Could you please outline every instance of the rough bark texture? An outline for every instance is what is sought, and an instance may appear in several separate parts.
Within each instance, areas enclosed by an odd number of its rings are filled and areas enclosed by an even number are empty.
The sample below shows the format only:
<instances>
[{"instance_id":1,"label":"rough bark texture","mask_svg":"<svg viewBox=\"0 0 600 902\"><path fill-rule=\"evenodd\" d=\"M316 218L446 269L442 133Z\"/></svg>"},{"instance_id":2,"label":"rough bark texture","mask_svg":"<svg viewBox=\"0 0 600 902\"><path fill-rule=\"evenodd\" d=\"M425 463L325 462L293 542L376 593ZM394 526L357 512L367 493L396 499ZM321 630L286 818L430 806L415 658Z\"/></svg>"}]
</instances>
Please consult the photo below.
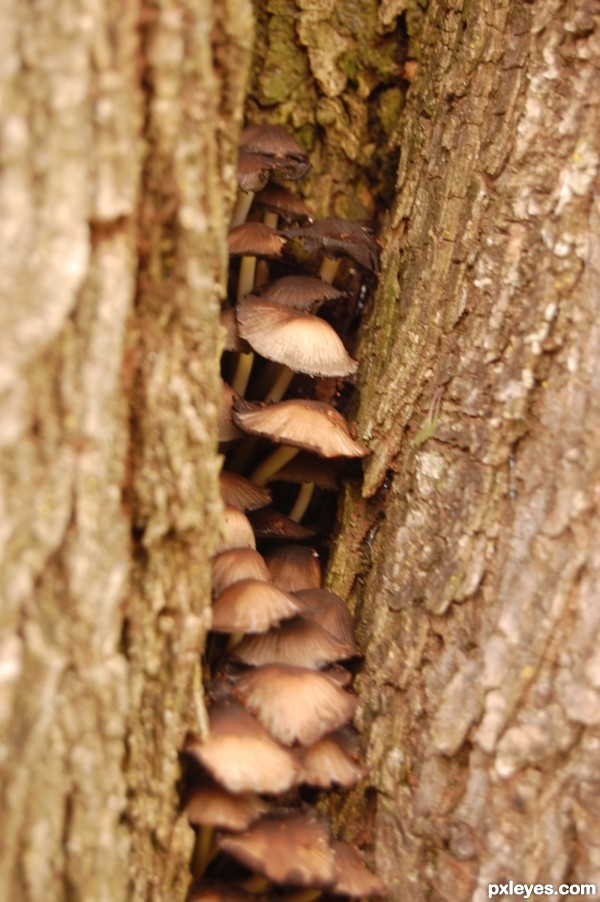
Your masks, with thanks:
<instances>
[{"instance_id":1,"label":"rough bark texture","mask_svg":"<svg viewBox=\"0 0 600 902\"><path fill-rule=\"evenodd\" d=\"M226 219L233 183L233 158L251 37L249 9L242 1L225 4L165 2L142 8L135 2L4 3L0 4L1 63L0 274L1 510L0 759L2 768L0 898L13 902L58 899L116 902L120 900L183 898L189 833L175 828L177 749L187 725L198 721L192 686L207 601L207 562L218 526L215 448L218 349L217 298L224 288Z\"/></svg>"},{"instance_id":2,"label":"rough bark texture","mask_svg":"<svg viewBox=\"0 0 600 902\"><path fill-rule=\"evenodd\" d=\"M598 648L600 421L600 262L598 197L600 105L596 90L600 52L600 21L597 3L543 2L431 2L422 35L420 67L400 123L401 160L395 202L384 231L383 275L375 304L363 330L359 434L373 449L362 487L346 491L343 529L331 566L330 585L342 594L352 592L366 654L360 682L361 715L377 802L371 807L374 853L379 872L391 884L390 899L485 899L489 882L600 883L598 780L600 756L600 676ZM364 832L365 796L363 789L344 802L341 820L350 834Z\"/></svg>"}]
</instances>

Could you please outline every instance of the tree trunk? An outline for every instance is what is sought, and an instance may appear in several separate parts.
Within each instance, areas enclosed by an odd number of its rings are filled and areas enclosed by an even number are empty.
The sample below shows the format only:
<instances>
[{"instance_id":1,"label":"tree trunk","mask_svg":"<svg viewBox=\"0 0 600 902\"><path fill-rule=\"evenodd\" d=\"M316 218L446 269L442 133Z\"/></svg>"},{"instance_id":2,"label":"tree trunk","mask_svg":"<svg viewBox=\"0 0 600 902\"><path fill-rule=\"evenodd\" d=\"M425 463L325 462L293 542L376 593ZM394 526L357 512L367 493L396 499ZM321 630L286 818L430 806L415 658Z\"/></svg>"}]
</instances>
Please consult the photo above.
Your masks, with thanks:
<instances>
[{"instance_id":1,"label":"tree trunk","mask_svg":"<svg viewBox=\"0 0 600 902\"><path fill-rule=\"evenodd\" d=\"M597 4L485 2L430 4L424 21L418 72L399 126L401 153L396 198L383 231L383 273L374 306L362 328L359 434L374 449L362 484L346 491L341 532L330 568L330 586L353 597L366 661L359 681L361 715L376 801L361 790L343 802L340 819L350 834L370 837L364 825L367 801L377 869L390 885L390 899L485 899L488 883L600 883L598 783L600 706L597 597L600 578L599 454L600 262L598 197L600 102L594 90L600 53L600 16Z\"/></svg>"},{"instance_id":2,"label":"tree trunk","mask_svg":"<svg viewBox=\"0 0 600 902\"><path fill-rule=\"evenodd\" d=\"M214 431L218 398L218 301L224 292L228 211L234 186L233 163L252 30L248 5L235 0L226 6L164 0L141 8L134 2L12 4L4 0L0 11L3 40L0 274L3 282L0 375L2 390L2 626L1 645L2 846L0 856L0 898L13 902L58 899L116 902L120 900L184 898L191 831L176 825L177 753L187 726L197 724L202 705L192 688L206 623L208 564L219 520Z\"/></svg>"}]
</instances>

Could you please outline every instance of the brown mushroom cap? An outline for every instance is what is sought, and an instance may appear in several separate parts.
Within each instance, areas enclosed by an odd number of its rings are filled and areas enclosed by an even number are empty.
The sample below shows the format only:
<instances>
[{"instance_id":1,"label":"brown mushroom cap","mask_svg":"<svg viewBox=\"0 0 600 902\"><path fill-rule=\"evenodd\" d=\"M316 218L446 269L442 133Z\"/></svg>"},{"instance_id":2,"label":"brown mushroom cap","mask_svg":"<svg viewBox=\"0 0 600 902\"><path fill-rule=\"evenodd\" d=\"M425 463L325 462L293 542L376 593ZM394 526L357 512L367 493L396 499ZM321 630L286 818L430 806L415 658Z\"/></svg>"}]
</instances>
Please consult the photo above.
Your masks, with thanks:
<instances>
[{"instance_id":1,"label":"brown mushroom cap","mask_svg":"<svg viewBox=\"0 0 600 902\"><path fill-rule=\"evenodd\" d=\"M283 246L285 242L275 231L263 223L251 222L246 222L231 229L228 235L228 246L230 255L239 256L258 256L272 259L280 257Z\"/></svg>"},{"instance_id":2,"label":"brown mushroom cap","mask_svg":"<svg viewBox=\"0 0 600 902\"><path fill-rule=\"evenodd\" d=\"M365 457L370 451L352 438L348 425L340 413L329 405L321 402L293 399L270 405L240 401L236 403L232 415L235 423L245 431L269 439L274 442L310 451L324 457Z\"/></svg>"},{"instance_id":3,"label":"brown mushroom cap","mask_svg":"<svg viewBox=\"0 0 600 902\"><path fill-rule=\"evenodd\" d=\"M238 508L242 510L254 510L268 505L271 500L271 494L267 489L258 486L239 474L227 471L222 471L219 477L220 491L224 503Z\"/></svg>"},{"instance_id":4,"label":"brown mushroom cap","mask_svg":"<svg viewBox=\"0 0 600 902\"><path fill-rule=\"evenodd\" d=\"M336 594L324 588L298 590L295 594L305 608L303 615L311 618L334 636L338 640L346 643L356 651L354 628L352 616L344 600Z\"/></svg>"},{"instance_id":5,"label":"brown mushroom cap","mask_svg":"<svg viewBox=\"0 0 600 902\"><path fill-rule=\"evenodd\" d=\"M347 843L336 840L332 840L335 857L336 879L335 886L329 891L336 895L344 895L354 898L359 898L386 895L387 889L381 880L366 867L359 852L353 847Z\"/></svg>"},{"instance_id":6,"label":"brown mushroom cap","mask_svg":"<svg viewBox=\"0 0 600 902\"><path fill-rule=\"evenodd\" d=\"M272 158L258 154L250 153L240 150L237 163L237 180L239 189L246 193L252 193L257 192L264 188L274 167Z\"/></svg>"},{"instance_id":7,"label":"brown mushroom cap","mask_svg":"<svg viewBox=\"0 0 600 902\"><path fill-rule=\"evenodd\" d=\"M285 749L271 737L264 727L239 704L232 701L222 701L212 707L209 712L210 735L204 742L192 736L188 737L183 748L184 753L193 757L220 783L232 793L250 792L275 794L287 791L296 781L300 766L298 759L289 749Z\"/></svg>"},{"instance_id":8,"label":"brown mushroom cap","mask_svg":"<svg viewBox=\"0 0 600 902\"><path fill-rule=\"evenodd\" d=\"M249 793L233 794L206 776L195 780L186 793L184 801L184 812L191 826L210 826L235 831L242 831L248 828L251 823L266 812L268 806L257 794Z\"/></svg>"},{"instance_id":9,"label":"brown mushroom cap","mask_svg":"<svg viewBox=\"0 0 600 902\"><path fill-rule=\"evenodd\" d=\"M357 372L358 364L348 354L341 340L333 328L324 319L271 302L248 294L237 306L236 313L240 335L247 340L253 350L265 358L287 366L292 370L314 376L348 376Z\"/></svg>"},{"instance_id":10,"label":"brown mushroom cap","mask_svg":"<svg viewBox=\"0 0 600 902\"><path fill-rule=\"evenodd\" d=\"M251 521L255 536L261 538L296 540L300 541L315 536L315 531L295 522L288 517L272 508L265 508L251 512Z\"/></svg>"},{"instance_id":11,"label":"brown mushroom cap","mask_svg":"<svg viewBox=\"0 0 600 902\"><path fill-rule=\"evenodd\" d=\"M264 558L274 584L285 591L294 592L302 589L319 588L321 584L322 571L317 552L313 549L293 544L286 544L268 553Z\"/></svg>"},{"instance_id":12,"label":"brown mushroom cap","mask_svg":"<svg viewBox=\"0 0 600 902\"><path fill-rule=\"evenodd\" d=\"M362 266L376 273L379 271L379 264L377 243L371 233L358 224L338 218L330 218L306 225L280 230L280 234L288 238L300 239L306 251L312 252L321 248L329 258L336 258L346 256L354 260Z\"/></svg>"},{"instance_id":13,"label":"brown mushroom cap","mask_svg":"<svg viewBox=\"0 0 600 902\"><path fill-rule=\"evenodd\" d=\"M358 765L347 753L336 740L336 734L332 733L323 737L313 745L303 751L303 768L300 775L300 782L313 786L325 789L336 785L347 788L354 785L365 776L366 770Z\"/></svg>"},{"instance_id":14,"label":"brown mushroom cap","mask_svg":"<svg viewBox=\"0 0 600 902\"><path fill-rule=\"evenodd\" d=\"M336 299L343 296L344 292L319 278L314 276L298 275L283 276L265 288L260 296L264 299L272 301L282 305L302 310L307 310L315 304L319 304L323 302Z\"/></svg>"},{"instance_id":15,"label":"brown mushroom cap","mask_svg":"<svg viewBox=\"0 0 600 902\"><path fill-rule=\"evenodd\" d=\"M301 452L277 472L272 481L279 481L295 483L312 483L323 490L337 491L339 487L338 473L339 469L339 462L334 459L322 458L317 455L306 452Z\"/></svg>"},{"instance_id":16,"label":"brown mushroom cap","mask_svg":"<svg viewBox=\"0 0 600 902\"><path fill-rule=\"evenodd\" d=\"M235 633L262 633L282 620L298 615L300 605L294 597L275 587L272 583L253 579L243 579L230 585L221 593L213 604L211 629L216 632Z\"/></svg>"},{"instance_id":17,"label":"brown mushroom cap","mask_svg":"<svg viewBox=\"0 0 600 902\"><path fill-rule=\"evenodd\" d=\"M212 585L214 594L219 595L229 586L241 580L252 579L266 581L270 581L270 573L262 556L255 550L251 548L233 548L214 556L212 563Z\"/></svg>"},{"instance_id":18,"label":"brown mushroom cap","mask_svg":"<svg viewBox=\"0 0 600 902\"><path fill-rule=\"evenodd\" d=\"M246 636L234 649L232 655L233 659L255 667L269 664L287 664L312 669L319 669L331 663L353 657L355 653L354 646L341 642L316 623L304 617L296 617L283 623L278 627L256 636Z\"/></svg>"},{"instance_id":19,"label":"brown mushroom cap","mask_svg":"<svg viewBox=\"0 0 600 902\"><path fill-rule=\"evenodd\" d=\"M220 839L220 848L252 870L263 875L275 884L299 887L329 887L335 879L335 860L330 841L329 829L325 821L312 812L307 812L284 817L268 815L255 822L244 834Z\"/></svg>"},{"instance_id":20,"label":"brown mushroom cap","mask_svg":"<svg viewBox=\"0 0 600 902\"><path fill-rule=\"evenodd\" d=\"M232 548L250 547L255 549L256 545L254 533L250 522L244 513L234 506L226 505L223 514L223 536L218 542L214 553L219 553Z\"/></svg>"},{"instance_id":21,"label":"brown mushroom cap","mask_svg":"<svg viewBox=\"0 0 600 902\"><path fill-rule=\"evenodd\" d=\"M343 690L326 676L314 670L288 665L273 664L260 667L242 676L235 685L235 692L275 738L288 746L297 741L304 745L312 744L325 734L339 727L352 717L356 704L356 698Z\"/></svg>"},{"instance_id":22,"label":"brown mushroom cap","mask_svg":"<svg viewBox=\"0 0 600 902\"><path fill-rule=\"evenodd\" d=\"M299 196L283 186L270 182L254 197L254 205L276 213L287 221L307 222L313 219L310 212Z\"/></svg>"},{"instance_id":23,"label":"brown mushroom cap","mask_svg":"<svg viewBox=\"0 0 600 902\"><path fill-rule=\"evenodd\" d=\"M240 148L244 153L259 154L272 160L274 169L285 179L298 179L303 177L310 168L306 153L294 136L281 126L258 124L252 124L243 129L240 138Z\"/></svg>"}]
</instances>

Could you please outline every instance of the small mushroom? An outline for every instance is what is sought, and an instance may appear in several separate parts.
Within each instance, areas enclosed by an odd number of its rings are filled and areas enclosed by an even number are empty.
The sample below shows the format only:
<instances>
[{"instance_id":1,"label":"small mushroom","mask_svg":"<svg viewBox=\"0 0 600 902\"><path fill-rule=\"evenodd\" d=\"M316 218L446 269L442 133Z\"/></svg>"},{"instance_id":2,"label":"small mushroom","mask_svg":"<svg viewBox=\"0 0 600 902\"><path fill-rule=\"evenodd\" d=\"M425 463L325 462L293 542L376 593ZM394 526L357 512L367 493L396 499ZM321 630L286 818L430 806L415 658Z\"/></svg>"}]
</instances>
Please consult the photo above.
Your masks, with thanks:
<instances>
[{"instance_id":1,"label":"small mushroom","mask_svg":"<svg viewBox=\"0 0 600 902\"><path fill-rule=\"evenodd\" d=\"M354 627L352 616L344 600L336 594L326 589L317 588L313 589L298 590L295 594L304 607L303 615L311 618L330 633L337 639L353 648L356 654Z\"/></svg>"},{"instance_id":2,"label":"small mushroom","mask_svg":"<svg viewBox=\"0 0 600 902\"><path fill-rule=\"evenodd\" d=\"M305 617L299 616L286 621L276 628L258 635L246 636L233 650L233 659L255 667L269 664L287 664L312 669L320 669L331 663L353 657L355 653L354 647L337 639L316 623Z\"/></svg>"},{"instance_id":3,"label":"small mushroom","mask_svg":"<svg viewBox=\"0 0 600 902\"><path fill-rule=\"evenodd\" d=\"M263 538L293 540L301 541L315 536L315 530L309 529L294 521L272 508L264 508L250 513L252 527L257 538Z\"/></svg>"},{"instance_id":4,"label":"small mushroom","mask_svg":"<svg viewBox=\"0 0 600 902\"><path fill-rule=\"evenodd\" d=\"M232 548L240 548L245 547L256 548L256 543L254 533L250 522L244 513L236 507L229 505L225 505L223 513L223 533L222 538L218 541L215 550L217 554Z\"/></svg>"},{"instance_id":5,"label":"small mushroom","mask_svg":"<svg viewBox=\"0 0 600 902\"><path fill-rule=\"evenodd\" d=\"M323 737L314 744L303 751L303 766L299 781L318 788L326 789L336 786L347 788L353 786L366 775L366 771L353 760L336 740L336 734L332 733Z\"/></svg>"},{"instance_id":6,"label":"small mushroom","mask_svg":"<svg viewBox=\"0 0 600 902\"><path fill-rule=\"evenodd\" d=\"M274 794L285 792L295 783L300 769L300 762L293 753L276 742L256 719L237 702L226 700L216 704L209 711L210 735L203 741L192 735L186 739L183 752L196 760L221 784L232 793L248 792Z\"/></svg>"},{"instance_id":7,"label":"small mushroom","mask_svg":"<svg viewBox=\"0 0 600 902\"><path fill-rule=\"evenodd\" d=\"M335 860L330 841L329 829L325 821L311 811L284 816L268 815L255 822L248 830L241 834L222 838L219 847L251 870L263 875L275 884L296 887L330 887L335 879Z\"/></svg>"},{"instance_id":8,"label":"small mushroom","mask_svg":"<svg viewBox=\"0 0 600 902\"><path fill-rule=\"evenodd\" d=\"M302 178L308 171L310 167L306 153L294 136L281 126L262 124L251 124L242 130L239 144L242 151L246 153L260 154L277 163L277 171L283 178L294 180Z\"/></svg>"},{"instance_id":9,"label":"small mushroom","mask_svg":"<svg viewBox=\"0 0 600 902\"><path fill-rule=\"evenodd\" d=\"M268 806L257 794L249 792L234 794L207 777L202 776L195 779L185 794L183 810L191 826L210 826L237 832L247 829L251 823L266 812Z\"/></svg>"},{"instance_id":10,"label":"small mushroom","mask_svg":"<svg viewBox=\"0 0 600 902\"><path fill-rule=\"evenodd\" d=\"M375 240L370 232L359 224L336 218L329 218L306 225L280 230L282 236L301 242L305 251L310 252L321 249L331 259L336 259L342 257L349 257L365 268L375 273L379 272L378 248Z\"/></svg>"},{"instance_id":11,"label":"small mushroom","mask_svg":"<svg viewBox=\"0 0 600 902\"><path fill-rule=\"evenodd\" d=\"M212 631L237 634L266 632L272 626L299 613L300 604L294 597L275 587L272 583L253 579L243 579L230 585L217 597L212 609Z\"/></svg>"},{"instance_id":12,"label":"small mushroom","mask_svg":"<svg viewBox=\"0 0 600 902\"><path fill-rule=\"evenodd\" d=\"M302 546L287 544L272 551L264 558L273 583L286 591L295 592L302 589L319 588L321 584L322 570L316 550Z\"/></svg>"},{"instance_id":13,"label":"small mushroom","mask_svg":"<svg viewBox=\"0 0 600 902\"><path fill-rule=\"evenodd\" d=\"M382 896L387 893L387 889L383 882L366 867L359 852L352 846L347 843L333 839L332 844L335 856L336 880L334 887L329 890L335 895L341 895L356 899L365 897Z\"/></svg>"},{"instance_id":14,"label":"small mushroom","mask_svg":"<svg viewBox=\"0 0 600 902\"><path fill-rule=\"evenodd\" d=\"M342 296L344 292L317 277L304 275L288 275L280 278L270 284L260 295L263 299L272 301L282 305L291 307L301 310L307 310L326 301L334 300Z\"/></svg>"},{"instance_id":15,"label":"small mushroom","mask_svg":"<svg viewBox=\"0 0 600 902\"><path fill-rule=\"evenodd\" d=\"M256 485L246 478L238 474L227 471L222 471L219 477L220 491L223 502L227 505L231 505L243 510L254 510L268 505L272 499L269 491Z\"/></svg>"},{"instance_id":16,"label":"small mushroom","mask_svg":"<svg viewBox=\"0 0 600 902\"><path fill-rule=\"evenodd\" d=\"M233 548L214 556L212 563L212 584L214 595L219 595L229 586L245 579L251 579L265 581L270 581L270 572L263 557L255 550L251 548Z\"/></svg>"},{"instance_id":17,"label":"small mushroom","mask_svg":"<svg viewBox=\"0 0 600 902\"><path fill-rule=\"evenodd\" d=\"M274 214L275 219L279 216L288 222L305 222L312 221L312 217L306 206L298 195L293 193L283 186L271 182L255 195L254 201L255 207ZM269 221L268 224L274 227Z\"/></svg>"},{"instance_id":18,"label":"small mushroom","mask_svg":"<svg viewBox=\"0 0 600 902\"><path fill-rule=\"evenodd\" d=\"M343 690L333 681L318 671L290 665L271 664L260 667L242 676L235 685L235 693L257 717L274 738L286 745L291 745L297 741L304 745L311 745L324 735L339 727L352 717L356 704L356 698Z\"/></svg>"}]
</instances>

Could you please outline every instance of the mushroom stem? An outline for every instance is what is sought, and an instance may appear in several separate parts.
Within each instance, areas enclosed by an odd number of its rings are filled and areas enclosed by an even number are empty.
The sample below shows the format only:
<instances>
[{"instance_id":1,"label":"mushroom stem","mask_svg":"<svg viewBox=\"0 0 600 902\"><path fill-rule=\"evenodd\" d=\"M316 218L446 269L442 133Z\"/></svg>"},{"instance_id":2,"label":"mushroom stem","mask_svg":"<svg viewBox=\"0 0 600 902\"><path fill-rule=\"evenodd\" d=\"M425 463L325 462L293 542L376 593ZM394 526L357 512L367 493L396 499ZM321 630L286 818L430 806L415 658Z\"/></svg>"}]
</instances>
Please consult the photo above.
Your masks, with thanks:
<instances>
[{"instance_id":1,"label":"mushroom stem","mask_svg":"<svg viewBox=\"0 0 600 902\"><path fill-rule=\"evenodd\" d=\"M254 287L254 283L257 259L255 256L242 256L241 258L238 283L237 298L238 301L246 295L251 293Z\"/></svg>"},{"instance_id":2,"label":"mushroom stem","mask_svg":"<svg viewBox=\"0 0 600 902\"><path fill-rule=\"evenodd\" d=\"M277 402L282 399L295 374L289 367L282 365L276 378L264 398L265 402Z\"/></svg>"},{"instance_id":3,"label":"mushroom stem","mask_svg":"<svg viewBox=\"0 0 600 902\"><path fill-rule=\"evenodd\" d=\"M251 456L258 441L258 436L251 435L246 437L241 443L233 456L226 466L230 472L239 473L243 470L247 462Z\"/></svg>"},{"instance_id":4,"label":"mushroom stem","mask_svg":"<svg viewBox=\"0 0 600 902\"><path fill-rule=\"evenodd\" d=\"M254 198L254 192L245 192L240 190L238 193L237 198L232 217L231 226L232 228L242 224L245 222Z\"/></svg>"},{"instance_id":5,"label":"mushroom stem","mask_svg":"<svg viewBox=\"0 0 600 902\"><path fill-rule=\"evenodd\" d=\"M225 654L227 655L241 642L244 637L244 632L231 633L225 650Z\"/></svg>"},{"instance_id":6,"label":"mushroom stem","mask_svg":"<svg viewBox=\"0 0 600 902\"><path fill-rule=\"evenodd\" d=\"M299 523L305 514L311 500L315 486L314 482L308 482L302 484L294 504L289 513L289 518Z\"/></svg>"},{"instance_id":7,"label":"mushroom stem","mask_svg":"<svg viewBox=\"0 0 600 902\"><path fill-rule=\"evenodd\" d=\"M279 218L277 213L273 211L265 211L263 218L263 223L271 228L276 229L278 225L278 220Z\"/></svg>"},{"instance_id":8,"label":"mushroom stem","mask_svg":"<svg viewBox=\"0 0 600 902\"><path fill-rule=\"evenodd\" d=\"M213 841L214 839L214 826L203 825L197 832L195 842L191 869L194 877L199 878L203 876L208 865L214 855L215 849Z\"/></svg>"},{"instance_id":9,"label":"mushroom stem","mask_svg":"<svg viewBox=\"0 0 600 902\"><path fill-rule=\"evenodd\" d=\"M332 284L336 275L340 261L337 259L333 259L325 255L322 261L319 274L321 279L325 282Z\"/></svg>"},{"instance_id":10,"label":"mushroom stem","mask_svg":"<svg viewBox=\"0 0 600 902\"><path fill-rule=\"evenodd\" d=\"M251 351L247 353L239 353L234 374L231 385L233 389L240 397L244 397L247 388L254 362L254 353Z\"/></svg>"},{"instance_id":11,"label":"mushroom stem","mask_svg":"<svg viewBox=\"0 0 600 902\"><path fill-rule=\"evenodd\" d=\"M256 468L249 478L253 482L257 485L264 486L276 473L299 453L300 448L292 447L283 445L277 449Z\"/></svg>"}]
</instances>

